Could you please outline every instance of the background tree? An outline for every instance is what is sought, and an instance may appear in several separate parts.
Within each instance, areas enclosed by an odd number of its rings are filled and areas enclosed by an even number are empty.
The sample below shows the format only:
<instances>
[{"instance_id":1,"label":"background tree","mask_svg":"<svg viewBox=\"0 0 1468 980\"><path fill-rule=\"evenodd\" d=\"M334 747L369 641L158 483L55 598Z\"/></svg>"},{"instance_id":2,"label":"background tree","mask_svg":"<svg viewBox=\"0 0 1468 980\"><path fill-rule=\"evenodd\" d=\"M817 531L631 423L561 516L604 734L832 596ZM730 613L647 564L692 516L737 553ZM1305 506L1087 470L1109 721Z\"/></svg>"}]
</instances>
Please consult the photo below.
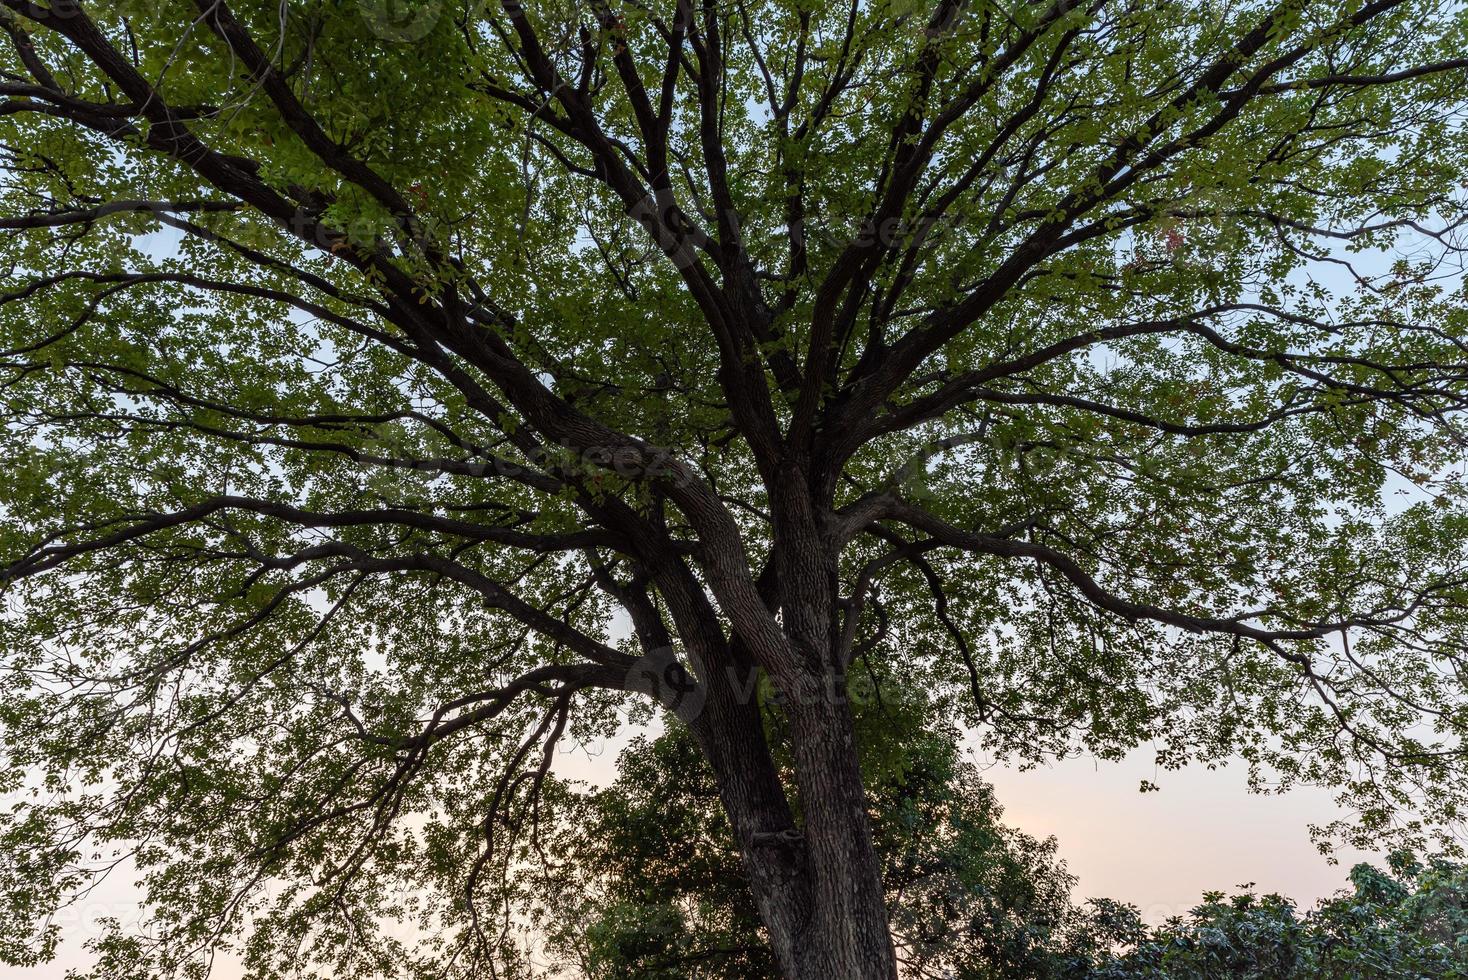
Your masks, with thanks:
<instances>
[{"instance_id":1,"label":"background tree","mask_svg":"<svg viewBox=\"0 0 1468 980\"><path fill-rule=\"evenodd\" d=\"M1105 903L1079 908L1070 901L1075 880L1055 857L1055 839L1037 840L1004 825L992 790L958 751L961 734L942 722L919 692L903 691L900 678L887 677L879 687L862 685L853 701L857 736L865 747L863 767L897 958L903 977L978 980L1059 980L1084 977L1103 953L1138 937L1135 914ZM639 739L621 754L615 783L588 793L564 785L547 794L542 817L548 830L539 849L527 846L516 907L533 943L542 940L561 970L596 980L779 977L750 898L712 774L685 727L676 724L654 739ZM790 770L789 740L777 737L773 751L782 773ZM785 731L780 708L764 704L769 729Z\"/></svg>"},{"instance_id":2,"label":"background tree","mask_svg":"<svg viewBox=\"0 0 1468 980\"><path fill-rule=\"evenodd\" d=\"M1359 818L1334 829L1375 842L1451 828L1463 797L1465 536L1459 416L1468 390L1456 231L1463 221L1465 12L1438 0L980 2L701 0L429 6L4 0L3 233L5 787L17 797L3 824L6 958L44 957L56 938L45 913L115 862L148 888L150 928L101 940L104 975L199 973L232 940L258 973L480 975L495 970L506 856L530 828L557 741L609 732L628 698L680 711L714 779L773 958L788 978L893 978L896 964L845 678L853 662L887 662L927 688L994 749L1023 758L1081 749L1109 758L1151 741L1163 766L1243 756L1257 786L1334 785ZM791 767L780 772L753 692L765 683L785 699Z\"/></svg>"},{"instance_id":3,"label":"background tree","mask_svg":"<svg viewBox=\"0 0 1468 980\"><path fill-rule=\"evenodd\" d=\"M1148 929L1136 908L1103 899L1073 904L1074 880L1054 858L1055 839L1041 842L1003 825L991 789L955 756L952 732L912 730L913 714L867 716L857 715L858 731L874 722L909 739L869 780L875 846L880 855L902 976L986 980L1205 980L1223 977L1262 980L1336 980L1468 977L1468 868L1441 857L1422 862L1402 851L1389 855L1385 871L1363 862L1350 870L1351 887L1302 913L1282 895L1207 892L1200 906ZM530 930L559 957L546 974L590 979L778 977L742 882L712 780L685 731L678 727L652 741L638 741L622 754L617 781L605 790L560 798L564 810L544 851L555 858L534 864L523 894Z\"/></svg>"},{"instance_id":4,"label":"background tree","mask_svg":"<svg viewBox=\"0 0 1468 980\"><path fill-rule=\"evenodd\" d=\"M1390 855L1388 872L1364 863L1351 869L1352 889L1324 901L1301 916L1285 897L1242 892L1227 899L1219 891L1207 895L1204 903L1185 916L1178 916L1133 942L1120 954L1099 959L1090 975L1103 980L1189 980L1218 977L1330 980L1353 978L1437 977L1461 980L1468 972L1468 868L1438 857L1424 864L1404 852Z\"/></svg>"}]
</instances>

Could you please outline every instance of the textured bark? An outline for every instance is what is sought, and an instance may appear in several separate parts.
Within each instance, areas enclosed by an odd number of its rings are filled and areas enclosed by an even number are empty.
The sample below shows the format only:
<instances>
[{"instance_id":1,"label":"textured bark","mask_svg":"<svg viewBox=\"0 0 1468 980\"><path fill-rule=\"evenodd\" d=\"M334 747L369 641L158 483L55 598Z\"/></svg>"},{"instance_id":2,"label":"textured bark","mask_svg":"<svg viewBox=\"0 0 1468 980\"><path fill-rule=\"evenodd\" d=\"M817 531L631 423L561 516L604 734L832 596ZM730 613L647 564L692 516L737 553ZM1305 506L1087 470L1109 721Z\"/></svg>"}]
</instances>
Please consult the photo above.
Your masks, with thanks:
<instances>
[{"instance_id":1,"label":"textured bark","mask_svg":"<svg viewBox=\"0 0 1468 980\"><path fill-rule=\"evenodd\" d=\"M872 844L849 707L839 695L834 699L818 699L791 712L814 916L810 931L811 962L802 977L841 977L856 980L893 980L896 972L878 859Z\"/></svg>"},{"instance_id":2,"label":"textured bark","mask_svg":"<svg viewBox=\"0 0 1468 980\"><path fill-rule=\"evenodd\" d=\"M757 707L752 700L742 704L725 697L715 697L694 729L717 776L722 801L743 859L750 887L772 948L785 976L795 978L811 976L804 961L813 905L805 849L766 743Z\"/></svg>"},{"instance_id":3,"label":"textured bark","mask_svg":"<svg viewBox=\"0 0 1468 980\"><path fill-rule=\"evenodd\" d=\"M850 713L840 687L811 676L805 695L787 702L795 748L797 784L803 821L798 827L769 754L756 705L721 697L711 702L694 726L718 778L723 803L742 853L751 889L781 970L791 980L812 980L838 977L859 980L892 980L896 975L878 859L872 844Z\"/></svg>"},{"instance_id":4,"label":"textured bark","mask_svg":"<svg viewBox=\"0 0 1468 980\"><path fill-rule=\"evenodd\" d=\"M896 970L878 858L873 847L853 725L839 650L836 543L826 531L800 459L786 460L771 495L775 532L773 588L762 590L778 606L786 644L771 673L790 723L801 825L794 823L786 791L773 766L751 690L740 691L714 677L709 678L710 698L700 726L707 733L706 752L716 772L760 912L782 970L790 980L895 980Z\"/></svg>"}]
</instances>

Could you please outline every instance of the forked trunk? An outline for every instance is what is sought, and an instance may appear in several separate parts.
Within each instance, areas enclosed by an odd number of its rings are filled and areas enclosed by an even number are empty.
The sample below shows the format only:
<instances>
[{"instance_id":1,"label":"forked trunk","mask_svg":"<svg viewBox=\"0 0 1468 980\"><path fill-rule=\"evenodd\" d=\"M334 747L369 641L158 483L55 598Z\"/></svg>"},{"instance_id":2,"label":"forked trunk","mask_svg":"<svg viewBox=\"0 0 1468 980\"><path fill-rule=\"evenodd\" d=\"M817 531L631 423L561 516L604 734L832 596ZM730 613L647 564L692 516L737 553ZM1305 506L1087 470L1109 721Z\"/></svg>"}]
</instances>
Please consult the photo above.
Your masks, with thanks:
<instances>
[{"instance_id":1,"label":"forked trunk","mask_svg":"<svg viewBox=\"0 0 1468 980\"><path fill-rule=\"evenodd\" d=\"M770 497L777 542L766 605L778 598L784 643L764 653L791 729L795 784L802 820L797 828L786 793L771 760L753 690L738 691L718 677L707 677L710 694L703 724L708 736L705 751L712 763L772 948L787 980L896 980L896 970L879 864L872 842L853 723L839 650L837 546L825 529L815 502L830 495L813 493L798 458L785 461ZM750 635L762 633L755 622Z\"/></svg>"}]
</instances>

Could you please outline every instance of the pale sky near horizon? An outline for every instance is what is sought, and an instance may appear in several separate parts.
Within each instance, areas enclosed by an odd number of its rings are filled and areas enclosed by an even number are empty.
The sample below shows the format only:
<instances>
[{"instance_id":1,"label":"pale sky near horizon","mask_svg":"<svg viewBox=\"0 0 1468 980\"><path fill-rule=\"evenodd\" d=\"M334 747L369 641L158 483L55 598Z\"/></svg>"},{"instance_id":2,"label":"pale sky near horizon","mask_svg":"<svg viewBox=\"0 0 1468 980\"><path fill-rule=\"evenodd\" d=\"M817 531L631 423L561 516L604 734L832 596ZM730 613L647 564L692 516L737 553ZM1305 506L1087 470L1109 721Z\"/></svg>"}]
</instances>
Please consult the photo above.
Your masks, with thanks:
<instances>
[{"instance_id":1,"label":"pale sky near horizon","mask_svg":"<svg viewBox=\"0 0 1468 980\"><path fill-rule=\"evenodd\" d=\"M1157 771L1152 746L1142 745L1117 764L1078 756L1024 772L977 753L971 736L967 750L1004 808L1003 822L1036 837L1057 837L1060 857L1079 879L1074 898L1105 897L1137 905L1150 923L1188 911L1209 890L1233 891L1239 885L1254 882L1258 891L1285 894L1305 908L1345 887L1350 865L1376 856L1348 850L1337 851L1338 864L1332 866L1311 841L1308 824L1329 822L1341 813L1329 791L1299 787L1281 796L1249 793L1242 763L1211 771L1196 765L1177 771ZM608 745L566 752L557 767L564 775L600 782L610 770L618 747ZM1158 792L1140 793L1143 778L1162 787Z\"/></svg>"}]
</instances>

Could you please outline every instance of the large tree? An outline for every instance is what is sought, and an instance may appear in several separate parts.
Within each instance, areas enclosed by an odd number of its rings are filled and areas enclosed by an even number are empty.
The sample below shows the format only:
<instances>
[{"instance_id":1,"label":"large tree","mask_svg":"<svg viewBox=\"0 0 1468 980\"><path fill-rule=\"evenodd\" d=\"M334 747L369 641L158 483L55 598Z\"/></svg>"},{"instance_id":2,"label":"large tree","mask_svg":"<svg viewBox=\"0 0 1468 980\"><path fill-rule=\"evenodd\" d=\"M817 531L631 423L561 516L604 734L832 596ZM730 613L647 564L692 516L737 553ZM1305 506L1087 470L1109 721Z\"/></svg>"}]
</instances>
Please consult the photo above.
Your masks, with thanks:
<instances>
[{"instance_id":1,"label":"large tree","mask_svg":"<svg viewBox=\"0 0 1468 980\"><path fill-rule=\"evenodd\" d=\"M535 840L538 793L558 742L610 732L636 703L678 712L711 770L772 955L789 978L892 978L897 973L847 688L852 665L880 661L930 690L995 749L1024 759L1080 749L1110 757L1151 742L1163 767L1244 757L1259 788L1310 782L1339 788L1355 838L1420 837L1461 820L1468 721L1468 506L1460 473L1468 372L1468 313L1453 266L1468 184L1468 18L1452 0L683 0L485 3L3 0L3 442L4 748L4 955L26 961L52 948L46 913L111 866L144 882L151 919L101 939L102 970L132 977L201 969L232 936L259 973L478 975L493 970L514 841ZM760 692L777 699L791 767L775 764Z\"/></svg>"}]
</instances>

